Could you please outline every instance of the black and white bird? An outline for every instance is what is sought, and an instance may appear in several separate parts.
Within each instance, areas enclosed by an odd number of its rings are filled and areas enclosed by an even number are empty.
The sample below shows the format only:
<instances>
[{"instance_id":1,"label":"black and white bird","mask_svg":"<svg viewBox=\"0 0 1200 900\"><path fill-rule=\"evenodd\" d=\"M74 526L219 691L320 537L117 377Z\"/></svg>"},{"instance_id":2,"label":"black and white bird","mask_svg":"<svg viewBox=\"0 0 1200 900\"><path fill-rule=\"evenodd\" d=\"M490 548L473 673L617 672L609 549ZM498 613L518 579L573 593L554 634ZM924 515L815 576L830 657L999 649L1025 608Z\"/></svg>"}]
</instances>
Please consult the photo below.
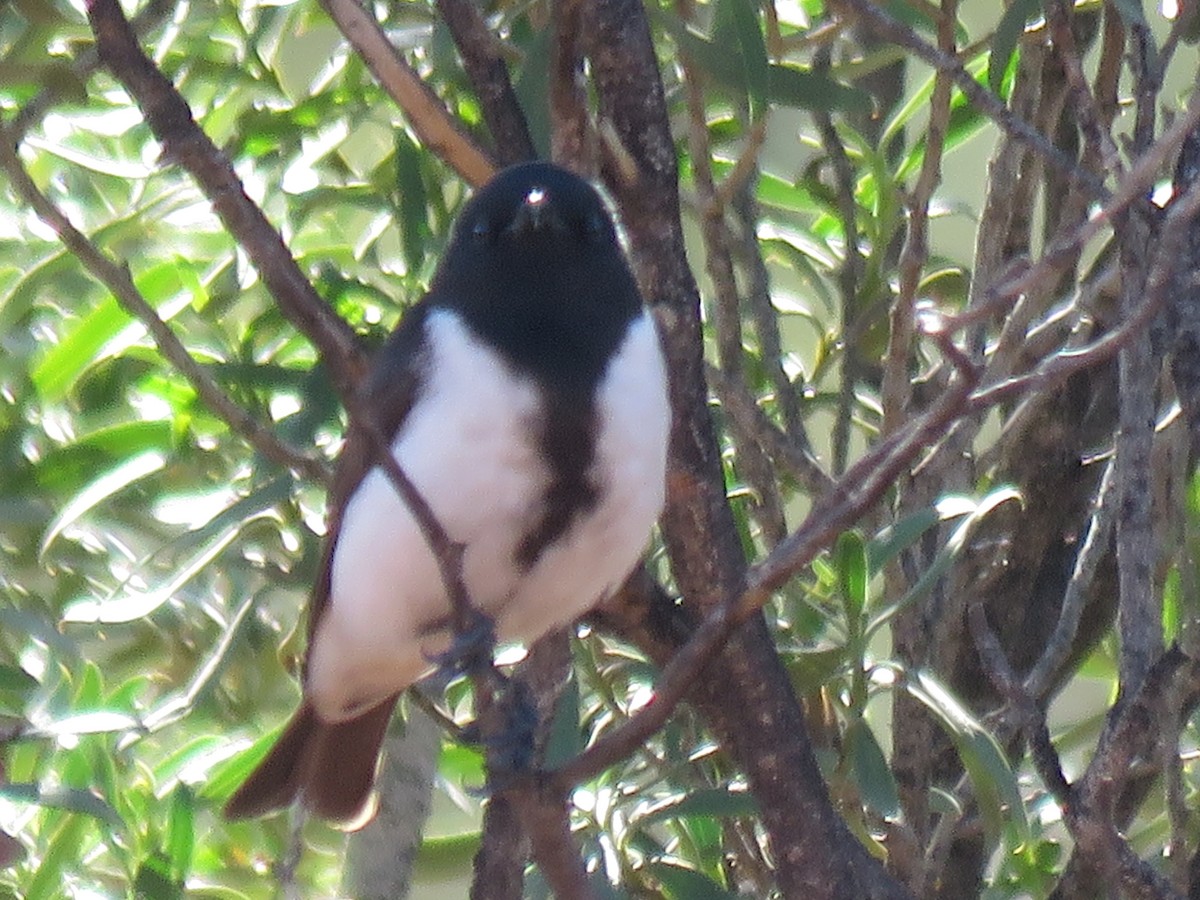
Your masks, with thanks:
<instances>
[{"instance_id":1,"label":"black and white bird","mask_svg":"<svg viewBox=\"0 0 1200 900\"><path fill-rule=\"evenodd\" d=\"M653 319L644 306L603 200L589 183L557 166L539 161L501 171L465 205L427 295L407 313L378 358L363 397L398 461L452 540L464 545L464 578L472 602L494 618L499 639L530 641L580 616L623 582L642 552L663 503L669 419L665 367ZM331 491L325 552L311 602L309 642L302 704L269 754L228 802L225 812L232 819L263 814L298 800L317 816L341 821L357 815L370 795L380 745L398 694L432 670L430 659L449 645L451 608L438 566L416 521L373 456L371 440L351 424Z\"/></svg>"}]
</instances>

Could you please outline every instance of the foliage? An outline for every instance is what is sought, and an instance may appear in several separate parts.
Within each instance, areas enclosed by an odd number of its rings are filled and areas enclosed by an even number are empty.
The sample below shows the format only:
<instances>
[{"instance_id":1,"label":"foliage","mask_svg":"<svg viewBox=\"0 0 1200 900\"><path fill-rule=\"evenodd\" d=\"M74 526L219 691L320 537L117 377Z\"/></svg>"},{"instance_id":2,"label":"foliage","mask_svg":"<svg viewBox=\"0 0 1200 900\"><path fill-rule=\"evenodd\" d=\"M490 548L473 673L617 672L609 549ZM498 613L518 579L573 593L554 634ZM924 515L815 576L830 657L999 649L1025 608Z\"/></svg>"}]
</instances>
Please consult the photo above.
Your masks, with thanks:
<instances>
[{"instance_id":1,"label":"foliage","mask_svg":"<svg viewBox=\"0 0 1200 900\"><path fill-rule=\"evenodd\" d=\"M338 890L344 836L320 822L303 823L303 856L289 816L227 825L219 805L260 756L297 700L305 599L323 536L323 485L279 464L228 426L113 293L32 208L13 182L0 191L0 587L0 889L12 896L264 897L288 888L316 897ZM895 41L869 40L830 4L719 0L647 8L677 139L686 225L702 287L707 355L732 382L713 381L727 492L748 557L762 560L813 508L826 484L933 403L912 397L950 382L947 347L911 336L895 366L896 307L921 297L931 333L981 299L975 232L984 226L984 159L1000 132L993 117ZM835 806L856 837L911 885L933 834L918 823L895 767L900 732L924 709L947 749L923 795L932 822L982 833L981 897L1047 897L1067 868L1071 838L1052 790L1011 727L985 716L1005 706L986 678L961 679L962 659L912 649L914 621L965 646L965 601L1008 563L993 551L1021 544L1021 512L1042 483L1003 465L1014 456L997 427L1017 417L1006 407L956 448L981 463L932 482L907 474L768 603L764 613L798 696ZM372 347L422 292L468 186L420 137L318 4L301 0L157 2L127 6L147 50L224 153L320 295ZM135 287L219 388L288 446L332 460L346 420L325 368L185 171L164 156L128 92L96 62L93 35L77 2L0 4L0 133L36 186L103 254L127 267ZM594 878L615 896L770 896L775 887L759 799L697 711L683 705L644 748L577 788L570 807L575 835ZM574 679L554 722L559 759L613 730L648 702L660 671L638 647L588 628L573 642ZM1061 698L1048 732L1072 774L1084 770L1120 682L1112 616L1091 608L1085 633L1053 680ZM968 74L1007 101L1048 38L1042 3L1013 2L1006 8L967 4L948 30ZM484 111L434 4L371 4L389 36L475 142L488 145ZM480 755L445 738L417 883L467 877L479 833ZM1189 459L1156 514L1162 530L1154 591L1172 640L1195 627L1194 556L1200 489ZM550 148L550 3L494 3L488 12L538 148ZM1141 855L1178 880L1163 852L1195 851L1192 756L1165 776L1175 787L1120 826ZM1172 24L1130 3L1078 3L1072 13L1089 71L1100 65L1099 28L1149 27L1161 46ZM1079 275L1045 288L1024 322L1081 334L1092 310L1070 305ZM1011 322L1009 306L962 329L978 364ZM880 3L923 40L944 39L933 5ZM929 210L930 248L914 282L904 267L915 205ZM1113 421L1060 450L1074 461L1109 450ZM1056 182L1041 187L1048 204L1029 253L1052 243ZM1083 513L1056 532L1060 544L1082 542L1089 520ZM1031 328L1024 372L1075 338L1039 351ZM451 684L445 703L454 713L468 707L467 687ZM1104 263L1102 239L1093 239L1075 268ZM889 365L908 385L899 408L885 381ZM1168 746L1200 744L1185 706L1181 737ZM650 555L657 574L671 578L660 541ZM1112 297L1099 297L1095 317L1111 323ZM1178 58L1166 84L1194 78ZM924 182L930 166L944 171L939 190ZM751 424L734 406L748 396ZM720 247L737 265L722 273Z\"/></svg>"}]
</instances>

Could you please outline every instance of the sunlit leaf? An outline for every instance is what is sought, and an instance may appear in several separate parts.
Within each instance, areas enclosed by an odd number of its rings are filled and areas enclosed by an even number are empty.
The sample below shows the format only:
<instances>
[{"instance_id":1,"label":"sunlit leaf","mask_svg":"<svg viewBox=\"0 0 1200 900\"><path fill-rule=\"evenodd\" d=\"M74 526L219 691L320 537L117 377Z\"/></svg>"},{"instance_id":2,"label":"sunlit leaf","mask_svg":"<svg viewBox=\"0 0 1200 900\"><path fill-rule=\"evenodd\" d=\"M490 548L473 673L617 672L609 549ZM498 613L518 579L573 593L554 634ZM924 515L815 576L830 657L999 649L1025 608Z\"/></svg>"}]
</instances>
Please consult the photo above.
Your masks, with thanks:
<instances>
[{"instance_id":1,"label":"sunlit leaf","mask_svg":"<svg viewBox=\"0 0 1200 900\"><path fill-rule=\"evenodd\" d=\"M908 692L922 703L951 739L971 779L992 840L997 842L1005 826L1012 826L1015 844L1023 845L1030 839L1030 830L1017 778L997 741L982 725L932 673L923 671L903 682Z\"/></svg>"},{"instance_id":2,"label":"sunlit leaf","mask_svg":"<svg viewBox=\"0 0 1200 900\"><path fill-rule=\"evenodd\" d=\"M125 829L125 823L110 805L91 792L72 788L42 788L35 784L0 783L0 797L11 801L64 810L82 814L102 821L111 828L121 830Z\"/></svg>"},{"instance_id":3,"label":"sunlit leaf","mask_svg":"<svg viewBox=\"0 0 1200 900\"><path fill-rule=\"evenodd\" d=\"M171 797L165 848L172 882L183 883L191 871L193 854L195 845L194 798L191 790L183 784L177 786Z\"/></svg>"},{"instance_id":4,"label":"sunlit leaf","mask_svg":"<svg viewBox=\"0 0 1200 900\"><path fill-rule=\"evenodd\" d=\"M77 522L84 515L125 488L164 468L167 459L160 451L146 451L126 460L101 474L85 487L63 507L50 524L41 542L39 553L44 555L53 541L63 530Z\"/></svg>"}]
</instances>

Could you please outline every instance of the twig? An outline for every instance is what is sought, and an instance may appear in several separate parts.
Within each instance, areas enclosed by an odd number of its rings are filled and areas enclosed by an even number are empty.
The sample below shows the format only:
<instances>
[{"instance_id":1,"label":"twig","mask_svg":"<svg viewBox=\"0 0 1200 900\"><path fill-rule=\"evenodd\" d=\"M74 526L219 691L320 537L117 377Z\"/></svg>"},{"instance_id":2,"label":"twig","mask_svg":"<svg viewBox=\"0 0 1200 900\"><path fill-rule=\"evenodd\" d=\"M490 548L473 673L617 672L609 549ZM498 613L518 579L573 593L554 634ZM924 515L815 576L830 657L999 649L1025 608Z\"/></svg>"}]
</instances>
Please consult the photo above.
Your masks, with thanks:
<instances>
[{"instance_id":1,"label":"twig","mask_svg":"<svg viewBox=\"0 0 1200 900\"><path fill-rule=\"evenodd\" d=\"M1159 239L1140 299L1140 304L1119 326L1091 344L1077 349L1061 351L1048 358L1030 372L981 389L970 396L969 405L972 409L981 410L1009 398L1056 385L1073 373L1109 359L1147 326L1162 307L1188 232L1187 223L1200 212L1200 182L1194 184L1171 204L1158 230ZM1027 271L1018 281L1023 282L1030 276ZM1012 288L1006 287L999 292L1006 293Z\"/></svg>"},{"instance_id":2,"label":"twig","mask_svg":"<svg viewBox=\"0 0 1200 900\"><path fill-rule=\"evenodd\" d=\"M1025 688L1021 680L1009 663L998 638L988 622L984 603L975 600L967 604L968 621L975 647L979 653L985 673L1019 719L1019 726L1029 743L1034 764L1045 785L1061 806L1068 806L1071 800L1071 787L1064 774L1060 758L1052 743L1045 715Z\"/></svg>"},{"instance_id":3,"label":"twig","mask_svg":"<svg viewBox=\"0 0 1200 900\"><path fill-rule=\"evenodd\" d=\"M958 367L959 379L926 413L907 428L883 440L844 474L837 487L819 500L803 524L748 573L744 590L708 615L689 640L664 669L652 701L633 717L552 774L557 784L574 784L617 762L662 726L679 700L689 691L697 674L732 630L760 609L778 589L826 547L845 528L860 517L890 487L898 473L916 457L962 411L974 380L969 364L944 335L935 335L944 354Z\"/></svg>"},{"instance_id":4,"label":"twig","mask_svg":"<svg viewBox=\"0 0 1200 900\"><path fill-rule=\"evenodd\" d=\"M735 420L745 432L755 435L776 466L796 480L810 495L820 496L836 488L836 483L810 454L798 446L768 418L744 383L734 381L714 366L706 366L706 377L720 404L731 420Z\"/></svg>"},{"instance_id":5,"label":"twig","mask_svg":"<svg viewBox=\"0 0 1200 900\"><path fill-rule=\"evenodd\" d=\"M483 115L494 142L499 163L507 165L535 158L537 154L526 121L510 79L506 61L499 48L500 41L489 29L477 6L468 0L437 0L437 8L450 31L463 62L464 68L480 103ZM407 110L410 106L397 98L397 102ZM329 7L334 0L323 0ZM448 118L443 106L439 105L443 113ZM411 76L421 83L414 72Z\"/></svg>"},{"instance_id":6,"label":"twig","mask_svg":"<svg viewBox=\"0 0 1200 900\"><path fill-rule=\"evenodd\" d=\"M905 202L908 212L908 228L898 263L899 289L891 309L888 345L884 357L881 390L884 434L896 431L908 413L912 388L909 370L915 327L916 294L922 272L928 258L928 230L929 204L941 178L941 163L949 120L952 81L946 72L937 72L929 104L929 122L925 132L925 153L917 183ZM957 1L952 0L942 11L938 21L939 46L945 52L954 54Z\"/></svg>"},{"instance_id":7,"label":"twig","mask_svg":"<svg viewBox=\"0 0 1200 900\"><path fill-rule=\"evenodd\" d=\"M384 472L415 520L434 557L451 606L456 634L462 635L471 629L477 614L473 612L473 608L463 573L464 546L452 540L436 516L428 502L402 469L391 450L390 443L377 422L373 411L367 408L360 394L356 392L342 398L349 413L351 427L361 432L368 441L376 463Z\"/></svg>"},{"instance_id":8,"label":"twig","mask_svg":"<svg viewBox=\"0 0 1200 900\"><path fill-rule=\"evenodd\" d=\"M744 269L748 271L746 297L754 323L762 365L774 389L775 401L788 439L805 455L811 455L811 444L804 425L798 390L789 377L783 363L784 356L778 314L772 302L770 276L764 260L757 232L759 210L756 195L758 171L756 157L750 154L747 146L735 166L718 188L718 194L723 197L732 191L731 206L740 220L741 230L738 255ZM765 116L752 127L752 137L747 145L756 145L753 132L762 131L765 135ZM738 169L746 159L755 161L746 166L747 176L743 179Z\"/></svg>"},{"instance_id":9,"label":"twig","mask_svg":"<svg viewBox=\"0 0 1200 900\"><path fill-rule=\"evenodd\" d=\"M124 310L144 325L163 355L191 384L202 401L235 432L266 458L280 465L294 470L319 483L329 483L330 471L325 462L288 445L260 420L232 401L211 375L192 356L180 340L137 289L127 267L115 263L70 222L67 217L33 182L18 157L12 137L4 126L0 123L0 168L6 172L10 183L22 199L57 235L67 249L77 257L85 268L112 293Z\"/></svg>"},{"instance_id":10,"label":"twig","mask_svg":"<svg viewBox=\"0 0 1200 900\"><path fill-rule=\"evenodd\" d=\"M321 0L322 5L349 42L362 57L381 85L404 112L418 138L471 185L478 187L488 180L495 170L495 164L460 127L441 101L396 50L372 15L356 0Z\"/></svg>"},{"instance_id":11,"label":"twig","mask_svg":"<svg viewBox=\"0 0 1200 900\"><path fill-rule=\"evenodd\" d=\"M598 163L587 105L586 93L583 81L582 14L581 0L556 0L552 10L554 33L550 78L551 154L554 160L588 176L594 175Z\"/></svg>"},{"instance_id":12,"label":"twig","mask_svg":"<svg viewBox=\"0 0 1200 900\"><path fill-rule=\"evenodd\" d=\"M1109 550L1114 517L1116 492L1114 488L1113 466L1109 461L1097 491L1094 510L1064 593L1057 623L1039 658L1024 679L1024 690L1029 696L1040 699L1046 696L1054 678L1072 650L1080 619L1087 604L1089 589L1098 566Z\"/></svg>"},{"instance_id":13,"label":"twig","mask_svg":"<svg viewBox=\"0 0 1200 900\"><path fill-rule=\"evenodd\" d=\"M859 314L858 287L861 265L855 193L855 173L828 110L812 110L821 137L822 145L834 173L837 203L844 244L844 257L837 276L841 296L842 352L837 408L832 435L832 472L836 477L845 470L849 447L850 428L854 409L855 389L858 379L860 349L853 337L856 330L851 326ZM824 46L816 54L816 71L828 70L830 59L830 47Z\"/></svg>"},{"instance_id":14,"label":"twig","mask_svg":"<svg viewBox=\"0 0 1200 900\"><path fill-rule=\"evenodd\" d=\"M1071 24L1071 15L1064 0L1049 0L1046 5L1047 22L1058 57L1066 76L1075 109L1088 146L1088 152L1101 166L1104 172L1121 175L1124 171L1116 146L1107 130L1096 99L1089 88L1082 67L1079 51L1075 42Z\"/></svg>"},{"instance_id":15,"label":"twig","mask_svg":"<svg viewBox=\"0 0 1200 900\"><path fill-rule=\"evenodd\" d=\"M315 345L340 392L345 396L354 390L366 370L366 358L352 329L322 300L297 266L281 236L245 192L227 156L199 128L179 93L141 50L117 0L87 0L88 15L102 61L137 101L154 135L163 146L164 157L181 164L198 183L227 229L247 252L281 310Z\"/></svg>"},{"instance_id":16,"label":"twig","mask_svg":"<svg viewBox=\"0 0 1200 900\"><path fill-rule=\"evenodd\" d=\"M732 254L734 238L726 220L726 210L717 190L712 169L706 106L700 71L685 53L681 59L689 117L688 142L697 194L706 266L715 294L714 324L720 368L727 379L744 383L745 373L741 303ZM750 431L733 428L739 472L753 491L755 499L751 511L769 545L774 546L786 533L782 500L771 468L761 446Z\"/></svg>"}]
</instances>

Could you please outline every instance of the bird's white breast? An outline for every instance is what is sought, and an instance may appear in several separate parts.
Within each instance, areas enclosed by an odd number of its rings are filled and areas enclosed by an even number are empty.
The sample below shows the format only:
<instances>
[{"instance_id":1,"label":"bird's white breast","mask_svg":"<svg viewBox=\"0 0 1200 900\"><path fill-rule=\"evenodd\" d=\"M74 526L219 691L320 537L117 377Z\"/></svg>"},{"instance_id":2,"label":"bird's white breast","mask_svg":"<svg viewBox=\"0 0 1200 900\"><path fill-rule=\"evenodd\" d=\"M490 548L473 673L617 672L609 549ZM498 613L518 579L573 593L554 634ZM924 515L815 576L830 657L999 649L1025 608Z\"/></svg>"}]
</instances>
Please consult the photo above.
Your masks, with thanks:
<instances>
[{"instance_id":1,"label":"bird's white breast","mask_svg":"<svg viewBox=\"0 0 1200 900\"><path fill-rule=\"evenodd\" d=\"M474 603L494 615L501 638L530 640L579 616L623 580L636 561L662 505L669 414L662 357L652 319L644 313L632 323L596 390L598 429L590 478L599 490L598 504L583 514L523 572L514 560L516 545L536 522L550 475L537 443L544 402L539 387L475 337L452 310L432 310L426 321L426 383L393 444L393 453L453 540L463 543L465 580ZM447 634L429 635L430 623L444 624L450 611L438 569L421 531L381 470L374 468L360 484L346 506L332 564L330 598L310 649L307 690L319 715L330 722L344 719L414 682L430 668L428 655L446 647Z\"/></svg>"}]
</instances>

